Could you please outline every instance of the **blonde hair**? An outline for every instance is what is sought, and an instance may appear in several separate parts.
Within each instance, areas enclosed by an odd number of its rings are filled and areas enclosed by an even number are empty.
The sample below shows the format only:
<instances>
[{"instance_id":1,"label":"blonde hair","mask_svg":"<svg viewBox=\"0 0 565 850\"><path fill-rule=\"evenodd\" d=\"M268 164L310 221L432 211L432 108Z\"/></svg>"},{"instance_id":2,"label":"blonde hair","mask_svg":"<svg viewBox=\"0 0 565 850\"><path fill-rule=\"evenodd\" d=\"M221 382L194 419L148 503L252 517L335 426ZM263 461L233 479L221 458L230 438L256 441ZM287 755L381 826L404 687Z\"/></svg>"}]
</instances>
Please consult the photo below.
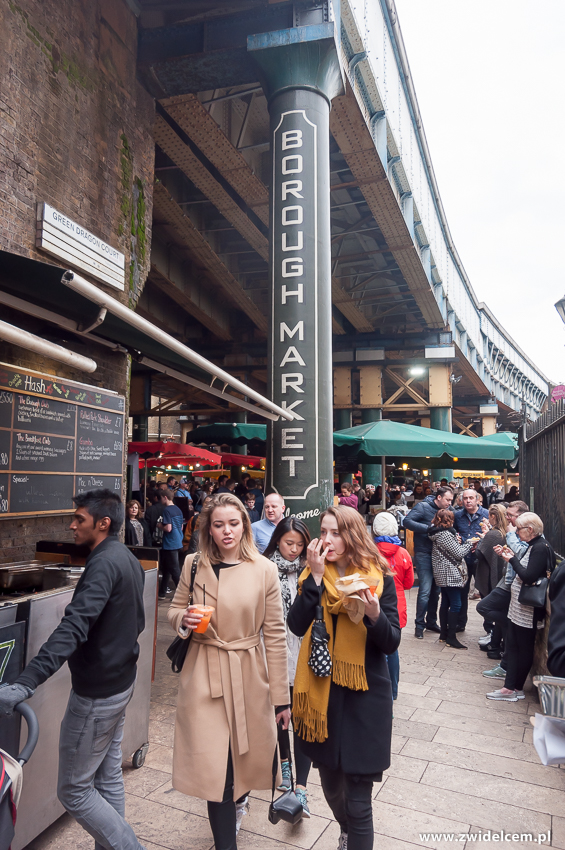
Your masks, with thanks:
<instances>
[{"instance_id":1,"label":"blonde hair","mask_svg":"<svg viewBox=\"0 0 565 850\"><path fill-rule=\"evenodd\" d=\"M504 535L506 535L508 527L508 524L506 516L506 509L503 505L497 504L492 504L489 509L489 518L494 519L492 525Z\"/></svg>"},{"instance_id":2,"label":"blonde hair","mask_svg":"<svg viewBox=\"0 0 565 850\"><path fill-rule=\"evenodd\" d=\"M393 575L386 558L379 551L367 530L363 517L353 508L342 505L328 507L322 514L320 520L323 521L324 517L330 515L335 517L339 532L346 545L345 556L353 563L354 567L362 572L370 572L373 566L384 575Z\"/></svg>"},{"instance_id":3,"label":"blonde hair","mask_svg":"<svg viewBox=\"0 0 565 850\"><path fill-rule=\"evenodd\" d=\"M524 512L516 518L515 524L517 528L531 527L532 530L536 536L542 535L544 530L543 520L534 512Z\"/></svg>"},{"instance_id":4,"label":"blonde hair","mask_svg":"<svg viewBox=\"0 0 565 850\"><path fill-rule=\"evenodd\" d=\"M240 543L238 557L243 561L247 562L254 561L259 555L253 537L249 515L246 508L239 498L230 493L221 493L208 497L200 514L198 523L199 533L199 541L200 563L204 567L221 562L222 558L216 544L211 535L211 524L214 511L219 508L231 507L237 509L242 519L243 531Z\"/></svg>"}]
</instances>

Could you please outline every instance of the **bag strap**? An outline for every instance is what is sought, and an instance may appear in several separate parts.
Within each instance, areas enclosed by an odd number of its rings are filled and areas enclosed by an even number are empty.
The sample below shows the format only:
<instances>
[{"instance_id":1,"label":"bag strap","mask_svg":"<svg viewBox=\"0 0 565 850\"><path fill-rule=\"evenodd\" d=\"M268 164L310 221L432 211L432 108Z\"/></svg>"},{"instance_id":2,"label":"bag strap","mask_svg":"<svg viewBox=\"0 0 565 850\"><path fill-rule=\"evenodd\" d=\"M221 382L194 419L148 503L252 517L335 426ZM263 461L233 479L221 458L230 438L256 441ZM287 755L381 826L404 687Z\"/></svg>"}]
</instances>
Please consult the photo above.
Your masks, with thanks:
<instances>
[{"instance_id":1,"label":"bag strap","mask_svg":"<svg viewBox=\"0 0 565 850\"><path fill-rule=\"evenodd\" d=\"M274 797L275 793L277 772L279 760L279 755L278 744L276 744L275 749L272 768L272 792L271 805L274 801ZM295 790L292 763L292 756L289 746L288 761L290 770L291 782L291 789L294 794Z\"/></svg>"},{"instance_id":2,"label":"bag strap","mask_svg":"<svg viewBox=\"0 0 565 850\"><path fill-rule=\"evenodd\" d=\"M201 553L197 552L194 557L191 567L191 577L189 589L189 605L193 605L193 595L195 580L197 569L200 554Z\"/></svg>"}]
</instances>

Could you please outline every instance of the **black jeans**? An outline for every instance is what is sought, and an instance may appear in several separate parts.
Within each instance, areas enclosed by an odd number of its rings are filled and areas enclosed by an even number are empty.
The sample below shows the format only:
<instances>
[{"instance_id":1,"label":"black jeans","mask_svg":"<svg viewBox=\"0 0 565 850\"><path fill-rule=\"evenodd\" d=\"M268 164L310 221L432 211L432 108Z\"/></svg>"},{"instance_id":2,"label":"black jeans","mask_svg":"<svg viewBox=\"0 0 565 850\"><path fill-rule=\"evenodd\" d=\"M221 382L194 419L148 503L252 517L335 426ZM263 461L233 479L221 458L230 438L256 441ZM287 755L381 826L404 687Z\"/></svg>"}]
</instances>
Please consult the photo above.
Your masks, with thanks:
<instances>
[{"instance_id":1,"label":"black jeans","mask_svg":"<svg viewBox=\"0 0 565 850\"><path fill-rule=\"evenodd\" d=\"M478 602L476 610L486 621L494 623L495 627L491 641L491 647L498 649L502 638L506 641L506 634L508 621L507 617L511 594L503 588L495 587L486 597Z\"/></svg>"},{"instance_id":2,"label":"black jeans","mask_svg":"<svg viewBox=\"0 0 565 850\"><path fill-rule=\"evenodd\" d=\"M160 556L161 581L159 587L159 596L165 596L168 584L169 576L173 579L175 586L178 586L181 574L180 559L183 553L182 549L169 550L161 549Z\"/></svg>"},{"instance_id":3,"label":"black jeans","mask_svg":"<svg viewBox=\"0 0 565 850\"><path fill-rule=\"evenodd\" d=\"M348 850L372 850L374 838L372 808L372 794L373 782L369 779L355 779L340 769L336 770L320 765L319 770L321 783L325 798L342 830L348 837Z\"/></svg>"},{"instance_id":4,"label":"black jeans","mask_svg":"<svg viewBox=\"0 0 565 850\"><path fill-rule=\"evenodd\" d=\"M237 850L236 835L236 804L233 799L233 788L234 780L231 750L228 754L226 777L223 797L221 803L208 801L207 804L209 820L214 840L215 850ZM235 801L238 803L243 802L247 794Z\"/></svg>"},{"instance_id":5,"label":"black jeans","mask_svg":"<svg viewBox=\"0 0 565 850\"><path fill-rule=\"evenodd\" d=\"M522 690L533 662L536 633L537 629L518 626L509 620L507 630L505 650L506 674L505 687L512 690Z\"/></svg>"},{"instance_id":6,"label":"black jeans","mask_svg":"<svg viewBox=\"0 0 565 850\"><path fill-rule=\"evenodd\" d=\"M300 740L293 730L294 757L295 769L295 780L296 784L306 787L312 762L301 750ZM291 759L290 746L290 733L289 729L283 730L280 723L277 728L280 757L281 761ZM291 686L290 690L291 698L291 705L293 700L293 687Z\"/></svg>"}]
</instances>

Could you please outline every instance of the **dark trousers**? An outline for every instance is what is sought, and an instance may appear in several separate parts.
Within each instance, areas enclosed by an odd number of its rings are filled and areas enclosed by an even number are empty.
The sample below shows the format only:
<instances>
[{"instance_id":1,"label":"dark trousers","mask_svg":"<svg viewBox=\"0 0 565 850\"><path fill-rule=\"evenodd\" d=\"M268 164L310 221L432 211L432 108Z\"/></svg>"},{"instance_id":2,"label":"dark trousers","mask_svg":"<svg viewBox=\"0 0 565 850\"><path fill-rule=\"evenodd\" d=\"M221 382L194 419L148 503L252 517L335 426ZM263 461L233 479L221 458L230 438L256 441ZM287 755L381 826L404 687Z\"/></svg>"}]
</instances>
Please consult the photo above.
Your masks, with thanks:
<instances>
[{"instance_id":1,"label":"dark trousers","mask_svg":"<svg viewBox=\"0 0 565 850\"><path fill-rule=\"evenodd\" d=\"M423 629L428 625L435 625L437 622L437 609L440 591L435 582L433 576L433 571L431 557L431 553L424 553L420 552L415 555L415 561L419 584L417 597L415 625L417 629Z\"/></svg>"},{"instance_id":2,"label":"dark trousers","mask_svg":"<svg viewBox=\"0 0 565 850\"><path fill-rule=\"evenodd\" d=\"M175 586L178 586L181 574L180 559L182 556L183 552L182 548L173 550L161 549L160 556L161 579L159 587L159 596L165 596L168 584L169 576L173 579Z\"/></svg>"},{"instance_id":3,"label":"dark trousers","mask_svg":"<svg viewBox=\"0 0 565 850\"><path fill-rule=\"evenodd\" d=\"M504 659L506 663L506 670L505 687L512 690L523 690L524 684L533 663L536 628L527 628L519 626L510 621L508 623Z\"/></svg>"},{"instance_id":4,"label":"dark trousers","mask_svg":"<svg viewBox=\"0 0 565 850\"><path fill-rule=\"evenodd\" d=\"M294 759L296 776L295 777L296 784L306 787L312 762L301 750L300 740L293 730ZM280 757L281 760L291 760L290 741L290 733L289 729L283 730L280 723L277 728ZM290 689L291 699L291 705L293 700L293 689L292 685Z\"/></svg>"},{"instance_id":5,"label":"dark trousers","mask_svg":"<svg viewBox=\"0 0 565 850\"><path fill-rule=\"evenodd\" d=\"M319 770L321 783L325 798L342 830L348 837L347 850L372 850L374 837L373 828L372 805L372 792L373 782L369 779L356 779L340 770L333 770L320 764Z\"/></svg>"},{"instance_id":6,"label":"dark trousers","mask_svg":"<svg viewBox=\"0 0 565 850\"><path fill-rule=\"evenodd\" d=\"M209 820L214 840L215 850L237 850L236 835L236 803L233 799L233 789L234 781L232 757L229 751L226 775L226 779L223 797L221 802L207 802ZM237 803L243 802L247 794L237 800Z\"/></svg>"},{"instance_id":7,"label":"dark trousers","mask_svg":"<svg viewBox=\"0 0 565 850\"><path fill-rule=\"evenodd\" d=\"M457 630L461 630L466 627L468 616L468 596L469 596L471 580L474 574L475 566L470 567L468 566L468 576L467 581L464 587L460 589L461 593L461 604L457 626Z\"/></svg>"},{"instance_id":8,"label":"dark trousers","mask_svg":"<svg viewBox=\"0 0 565 850\"><path fill-rule=\"evenodd\" d=\"M485 598L480 600L477 604L477 612L483 617L485 621L494 623L494 628L491 643L491 647L499 649L501 639L506 640L506 634L508 621L507 617L511 594L503 588L495 587Z\"/></svg>"}]
</instances>

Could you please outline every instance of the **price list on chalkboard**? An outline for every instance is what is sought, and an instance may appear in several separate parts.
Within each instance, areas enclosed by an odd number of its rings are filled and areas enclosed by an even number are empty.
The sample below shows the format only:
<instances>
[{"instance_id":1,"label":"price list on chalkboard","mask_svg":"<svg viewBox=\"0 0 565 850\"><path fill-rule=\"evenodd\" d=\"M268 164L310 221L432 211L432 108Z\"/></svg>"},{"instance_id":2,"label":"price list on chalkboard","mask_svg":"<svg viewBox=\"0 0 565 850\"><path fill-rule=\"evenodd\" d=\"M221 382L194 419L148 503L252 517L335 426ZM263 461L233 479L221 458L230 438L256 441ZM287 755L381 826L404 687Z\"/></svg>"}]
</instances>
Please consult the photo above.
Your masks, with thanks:
<instances>
[{"instance_id":1,"label":"price list on chalkboard","mask_svg":"<svg viewBox=\"0 0 565 850\"><path fill-rule=\"evenodd\" d=\"M0 363L0 516L72 511L72 495L91 489L106 487L121 494L122 485L124 442L124 398L111 392L6 365Z\"/></svg>"}]
</instances>

